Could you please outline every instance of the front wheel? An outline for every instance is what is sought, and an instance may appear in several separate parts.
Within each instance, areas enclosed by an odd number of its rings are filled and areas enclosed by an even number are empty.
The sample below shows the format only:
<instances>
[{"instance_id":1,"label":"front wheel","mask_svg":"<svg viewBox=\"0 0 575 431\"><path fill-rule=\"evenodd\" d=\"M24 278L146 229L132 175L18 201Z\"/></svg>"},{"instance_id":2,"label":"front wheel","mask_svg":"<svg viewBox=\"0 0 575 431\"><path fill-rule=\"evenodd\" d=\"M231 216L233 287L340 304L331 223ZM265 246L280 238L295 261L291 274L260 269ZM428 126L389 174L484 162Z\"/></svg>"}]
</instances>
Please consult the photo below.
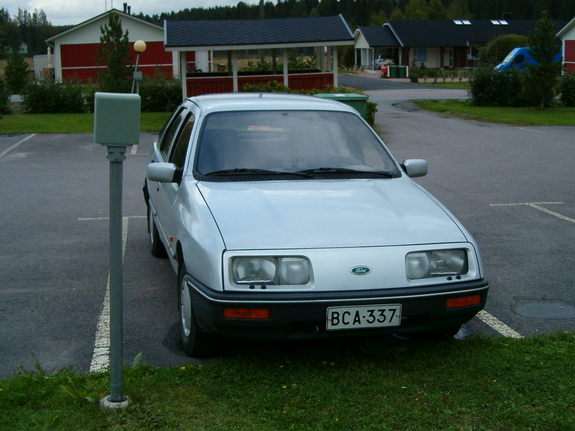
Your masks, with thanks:
<instances>
[{"instance_id":1,"label":"front wheel","mask_svg":"<svg viewBox=\"0 0 575 431\"><path fill-rule=\"evenodd\" d=\"M181 264L179 272L179 301L181 332L181 339L184 350L187 355L193 357L203 357L208 356L215 351L215 341L216 335L205 331L200 328L195 318L192 307L191 293L190 286L187 280L187 272L185 266Z\"/></svg>"}]
</instances>

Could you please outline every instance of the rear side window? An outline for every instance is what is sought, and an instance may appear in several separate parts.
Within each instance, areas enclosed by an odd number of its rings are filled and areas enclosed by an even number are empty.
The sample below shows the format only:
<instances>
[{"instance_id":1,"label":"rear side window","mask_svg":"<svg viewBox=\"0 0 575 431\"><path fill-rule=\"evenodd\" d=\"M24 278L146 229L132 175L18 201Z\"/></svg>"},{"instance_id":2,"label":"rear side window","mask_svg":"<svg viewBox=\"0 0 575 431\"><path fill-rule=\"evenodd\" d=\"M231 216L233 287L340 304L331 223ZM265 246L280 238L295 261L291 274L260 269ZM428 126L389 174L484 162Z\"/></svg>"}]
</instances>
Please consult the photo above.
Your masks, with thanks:
<instances>
[{"instance_id":1,"label":"rear side window","mask_svg":"<svg viewBox=\"0 0 575 431\"><path fill-rule=\"evenodd\" d=\"M193 129L194 123L195 118L193 114L189 114L185 122L174 146L168 161L174 164L178 168L183 168L184 166L186 156L189 145L191 134Z\"/></svg>"},{"instance_id":2,"label":"rear side window","mask_svg":"<svg viewBox=\"0 0 575 431\"><path fill-rule=\"evenodd\" d=\"M159 150L165 160L167 160L170 148L175 135L179 127L188 111L182 108L178 112L174 114L170 120L166 125L160 134L159 140L158 144Z\"/></svg>"}]
</instances>

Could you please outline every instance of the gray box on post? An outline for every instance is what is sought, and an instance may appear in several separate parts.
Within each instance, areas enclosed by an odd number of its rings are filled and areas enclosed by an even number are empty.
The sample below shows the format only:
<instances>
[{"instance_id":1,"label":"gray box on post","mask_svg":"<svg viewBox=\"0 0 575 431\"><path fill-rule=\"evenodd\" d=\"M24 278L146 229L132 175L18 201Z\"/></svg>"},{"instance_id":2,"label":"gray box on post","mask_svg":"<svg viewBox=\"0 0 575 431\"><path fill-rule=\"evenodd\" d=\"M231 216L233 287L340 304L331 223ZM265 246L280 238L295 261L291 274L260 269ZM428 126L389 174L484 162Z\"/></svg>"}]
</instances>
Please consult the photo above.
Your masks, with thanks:
<instances>
[{"instance_id":1,"label":"gray box on post","mask_svg":"<svg viewBox=\"0 0 575 431\"><path fill-rule=\"evenodd\" d=\"M141 97L137 94L121 93L113 93L95 92L94 134L95 142L103 145L118 146L126 146L137 145L139 142Z\"/></svg>"}]
</instances>

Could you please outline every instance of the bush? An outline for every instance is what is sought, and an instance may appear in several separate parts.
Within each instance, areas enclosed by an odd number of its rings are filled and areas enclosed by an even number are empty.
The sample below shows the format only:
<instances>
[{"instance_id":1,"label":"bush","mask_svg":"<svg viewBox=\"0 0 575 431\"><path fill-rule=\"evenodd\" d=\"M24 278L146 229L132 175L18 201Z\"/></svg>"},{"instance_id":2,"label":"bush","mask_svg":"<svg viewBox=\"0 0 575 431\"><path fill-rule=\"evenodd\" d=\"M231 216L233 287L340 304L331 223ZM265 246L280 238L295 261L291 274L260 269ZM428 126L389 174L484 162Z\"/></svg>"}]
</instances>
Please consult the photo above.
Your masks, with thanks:
<instances>
[{"instance_id":1,"label":"bush","mask_svg":"<svg viewBox=\"0 0 575 431\"><path fill-rule=\"evenodd\" d=\"M575 73L571 74L567 74L560 77L559 82L559 99L564 106L571 107L575 107Z\"/></svg>"},{"instance_id":2,"label":"bush","mask_svg":"<svg viewBox=\"0 0 575 431\"><path fill-rule=\"evenodd\" d=\"M180 80L167 80L161 77L155 77L153 78L145 77L140 85L139 90L142 106L141 108L142 112L171 112L182 102L182 89Z\"/></svg>"},{"instance_id":3,"label":"bush","mask_svg":"<svg viewBox=\"0 0 575 431\"><path fill-rule=\"evenodd\" d=\"M59 83L39 82L29 83L24 92L24 99L23 103L25 108L28 113L80 113L85 112L84 98L80 84L72 82Z\"/></svg>"},{"instance_id":4,"label":"bush","mask_svg":"<svg viewBox=\"0 0 575 431\"><path fill-rule=\"evenodd\" d=\"M524 72L515 70L507 71L496 71L488 69L477 69L471 75L469 91L474 105L481 106L502 106L513 107L520 106L524 103L523 92L523 88Z\"/></svg>"},{"instance_id":5,"label":"bush","mask_svg":"<svg viewBox=\"0 0 575 431\"><path fill-rule=\"evenodd\" d=\"M493 39L486 45L479 50L479 64L483 67L493 67L503 61L505 57L509 54L511 50L517 47L525 47L529 45L527 37L515 34L504 34Z\"/></svg>"},{"instance_id":6,"label":"bush","mask_svg":"<svg viewBox=\"0 0 575 431\"><path fill-rule=\"evenodd\" d=\"M7 114L10 112L9 107L9 102L10 94L7 86L3 78L0 75L0 115L3 114Z\"/></svg>"}]
</instances>

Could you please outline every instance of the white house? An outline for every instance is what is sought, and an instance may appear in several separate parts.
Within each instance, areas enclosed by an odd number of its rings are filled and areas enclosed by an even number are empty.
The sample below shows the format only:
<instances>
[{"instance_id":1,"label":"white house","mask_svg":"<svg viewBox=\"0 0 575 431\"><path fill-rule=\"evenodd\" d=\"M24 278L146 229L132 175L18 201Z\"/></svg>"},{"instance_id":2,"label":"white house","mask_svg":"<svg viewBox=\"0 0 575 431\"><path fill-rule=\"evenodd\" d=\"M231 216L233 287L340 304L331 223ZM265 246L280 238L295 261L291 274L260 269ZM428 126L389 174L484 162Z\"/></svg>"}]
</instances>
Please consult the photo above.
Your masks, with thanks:
<instances>
[{"instance_id":1,"label":"white house","mask_svg":"<svg viewBox=\"0 0 575 431\"><path fill-rule=\"evenodd\" d=\"M575 73L575 17L569 23L558 32L557 36L561 38L562 40L563 57L564 69L566 73Z\"/></svg>"}]
</instances>

